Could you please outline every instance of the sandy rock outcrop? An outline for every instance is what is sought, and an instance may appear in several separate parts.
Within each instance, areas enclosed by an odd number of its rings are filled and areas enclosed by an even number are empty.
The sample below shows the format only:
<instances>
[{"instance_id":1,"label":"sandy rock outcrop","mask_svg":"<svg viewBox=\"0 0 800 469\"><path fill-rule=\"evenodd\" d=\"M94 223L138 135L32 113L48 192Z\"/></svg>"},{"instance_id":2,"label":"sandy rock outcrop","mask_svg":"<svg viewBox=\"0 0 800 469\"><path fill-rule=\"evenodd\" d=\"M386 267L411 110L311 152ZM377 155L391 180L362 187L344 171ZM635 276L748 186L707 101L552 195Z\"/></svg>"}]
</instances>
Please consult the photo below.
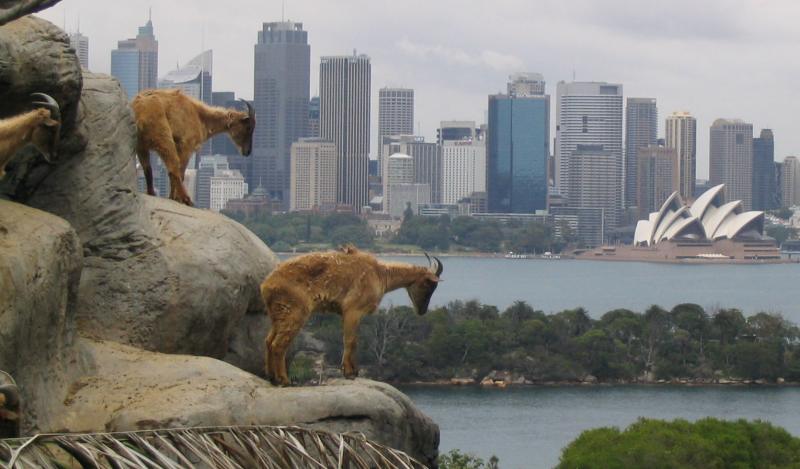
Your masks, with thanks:
<instances>
[{"instance_id":1,"label":"sandy rock outcrop","mask_svg":"<svg viewBox=\"0 0 800 469\"><path fill-rule=\"evenodd\" d=\"M77 235L65 221L39 210L6 201L0 201L0 368L15 377L23 398L25 415L23 428L32 428L39 419L48 419L60 411L60 404L67 386L80 371L76 366L76 357L73 348L76 332L74 318L81 266L81 250Z\"/></svg>"}]
</instances>

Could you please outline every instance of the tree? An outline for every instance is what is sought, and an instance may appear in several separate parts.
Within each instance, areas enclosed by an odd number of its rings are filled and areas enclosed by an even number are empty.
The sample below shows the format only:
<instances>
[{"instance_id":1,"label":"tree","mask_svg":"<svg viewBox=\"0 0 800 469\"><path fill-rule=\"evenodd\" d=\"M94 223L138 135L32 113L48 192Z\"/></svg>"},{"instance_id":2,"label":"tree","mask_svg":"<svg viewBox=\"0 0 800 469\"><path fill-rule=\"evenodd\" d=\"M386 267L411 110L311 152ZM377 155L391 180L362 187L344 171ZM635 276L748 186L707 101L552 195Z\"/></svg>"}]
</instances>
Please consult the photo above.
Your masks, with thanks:
<instances>
[{"instance_id":1,"label":"tree","mask_svg":"<svg viewBox=\"0 0 800 469\"><path fill-rule=\"evenodd\" d=\"M496 456L492 456L487 464L483 459L468 453L461 453L458 449L453 449L449 453L439 456L437 462L440 469L497 469L498 467L499 460Z\"/></svg>"},{"instance_id":2,"label":"tree","mask_svg":"<svg viewBox=\"0 0 800 469\"><path fill-rule=\"evenodd\" d=\"M629 468L633 469L668 468L697 468L796 467L800 464L800 439L793 437L785 430L765 422L729 421L707 418L693 423L679 419L671 422L647 419L641 419L623 431L607 427L585 431L564 449L560 460L559 469Z\"/></svg>"},{"instance_id":3,"label":"tree","mask_svg":"<svg viewBox=\"0 0 800 469\"><path fill-rule=\"evenodd\" d=\"M775 239L778 245L782 245L786 240L793 239L797 239L798 235L797 229L792 227L781 225L768 225L765 230L767 235Z\"/></svg>"}]
</instances>

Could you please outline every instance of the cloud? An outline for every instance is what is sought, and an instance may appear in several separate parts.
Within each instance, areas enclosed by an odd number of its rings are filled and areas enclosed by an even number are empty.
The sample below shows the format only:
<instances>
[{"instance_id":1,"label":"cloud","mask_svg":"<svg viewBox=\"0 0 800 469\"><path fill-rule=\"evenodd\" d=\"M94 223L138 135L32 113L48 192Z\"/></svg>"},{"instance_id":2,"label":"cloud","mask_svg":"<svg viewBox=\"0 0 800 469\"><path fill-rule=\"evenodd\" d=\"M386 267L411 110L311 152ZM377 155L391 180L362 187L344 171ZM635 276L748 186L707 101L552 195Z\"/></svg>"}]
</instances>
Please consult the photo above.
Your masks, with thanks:
<instances>
[{"instance_id":1,"label":"cloud","mask_svg":"<svg viewBox=\"0 0 800 469\"><path fill-rule=\"evenodd\" d=\"M505 54L492 50L482 50L472 54L462 49L445 46L440 44L432 45L415 43L406 38L396 42L396 47L402 52L409 56L422 60L443 62L452 65L486 67L499 71L517 71L522 69L524 65L523 60L513 55Z\"/></svg>"}]
</instances>

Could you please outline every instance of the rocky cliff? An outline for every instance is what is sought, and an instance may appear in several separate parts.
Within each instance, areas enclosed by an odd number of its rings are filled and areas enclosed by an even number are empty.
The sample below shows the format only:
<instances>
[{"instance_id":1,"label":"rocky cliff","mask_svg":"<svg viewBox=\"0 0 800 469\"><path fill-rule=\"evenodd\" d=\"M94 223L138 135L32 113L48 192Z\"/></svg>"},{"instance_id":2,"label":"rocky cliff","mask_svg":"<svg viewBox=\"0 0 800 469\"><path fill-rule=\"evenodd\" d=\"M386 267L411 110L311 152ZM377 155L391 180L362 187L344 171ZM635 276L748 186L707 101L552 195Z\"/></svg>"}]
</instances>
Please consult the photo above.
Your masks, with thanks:
<instances>
[{"instance_id":1,"label":"rocky cliff","mask_svg":"<svg viewBox=\"0 0 800 469\"><path fill-rule=\"evenodd\" d=\"M434 462L438 444L438 428L403 395L388 385L363 380L338 382L314 388L274 388L262 379L217 358L255 372L262 367L249 344L261 341L266 329L257 286L279 260L258 238L240 225L220 215L136 193L133 116L120 85L110 77L81 71L62 31L45 21L27 16L0 27L0 118L24 110L31 92L47 92L57 99L65 113L58 161L50 166L31 149L19 153L8 167L8 174L0 184L0 219L0 368L15 374L25 402L23 427L25 431L112 431L182 425L300 424L337 431L360 430L375 440L408 452L423 461Z\"/></svg>"}]
</instances>

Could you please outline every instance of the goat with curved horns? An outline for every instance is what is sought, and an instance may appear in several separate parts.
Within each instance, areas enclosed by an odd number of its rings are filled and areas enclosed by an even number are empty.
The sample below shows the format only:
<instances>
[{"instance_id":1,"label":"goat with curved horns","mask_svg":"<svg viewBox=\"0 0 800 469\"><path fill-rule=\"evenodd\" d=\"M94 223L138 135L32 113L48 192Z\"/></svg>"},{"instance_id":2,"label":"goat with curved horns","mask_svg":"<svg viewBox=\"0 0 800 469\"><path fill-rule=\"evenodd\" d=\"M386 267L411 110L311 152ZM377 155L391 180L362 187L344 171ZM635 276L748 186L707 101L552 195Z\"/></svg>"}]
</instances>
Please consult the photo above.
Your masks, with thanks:
<instances>
[{"instance_id":1,"label":"goat with curved horns","mask_svg":"<svg viewBox=\"0 0 800 469\"><path fill-rule=\"evenodd\" d=\"M170 184L170 198L190 206L193 205L183 185L184 176L191 154L199 149L201 145L211 137L220 133L228 133L242 155L249 156L252 149L252 137L255 126L255 113L251 104L243 100L249 111L243 112L231 109L209 106L174 89L145 90L135 97L131 104L135 114L138 134L136 151L146 179L148 195L155 195L149 152L154 151L159 154L169 174Z\"/></svg>"},{"instance_id":2,"label":"goat with curved horns","mask_svg":"<svg viewBox=\"0 0 800 469\"><path fill-rule=\"evenodd\" d=\"M56 156L58 142L60 137L61 118L59 104L51 97L43 93L32 93L32 97L41 100L32 102L36 109L23 114L6 119L0 121L0 178L4 177L6 165L19 150L28 144L33 144L49 164Z\"/></svg>"},{"instance_id":3,"label":"goat with curved horns","mask_svg":"<svg viewBox=\"0 0 800 469\"><path fill-rule=\"evenodd\" d=\"M428 257L429 268L403 263L379 261L372 255L348 246L338 251L308 254L287 260L270 273L261 285L261 293L272 325L266 340L266 374L272 382L283 385L290 385L286 364L286 352L291 342L314 312L333 312L341 315L343 322L344 348L342 363L344 377L352 379L358 374L355 358L359 322L364 315L370 314L377 309L385 293L401 288L406 288L417 314L426 314L431 297L438 285L443 266L439 259Z\"/></svg>"}]
</instances>

